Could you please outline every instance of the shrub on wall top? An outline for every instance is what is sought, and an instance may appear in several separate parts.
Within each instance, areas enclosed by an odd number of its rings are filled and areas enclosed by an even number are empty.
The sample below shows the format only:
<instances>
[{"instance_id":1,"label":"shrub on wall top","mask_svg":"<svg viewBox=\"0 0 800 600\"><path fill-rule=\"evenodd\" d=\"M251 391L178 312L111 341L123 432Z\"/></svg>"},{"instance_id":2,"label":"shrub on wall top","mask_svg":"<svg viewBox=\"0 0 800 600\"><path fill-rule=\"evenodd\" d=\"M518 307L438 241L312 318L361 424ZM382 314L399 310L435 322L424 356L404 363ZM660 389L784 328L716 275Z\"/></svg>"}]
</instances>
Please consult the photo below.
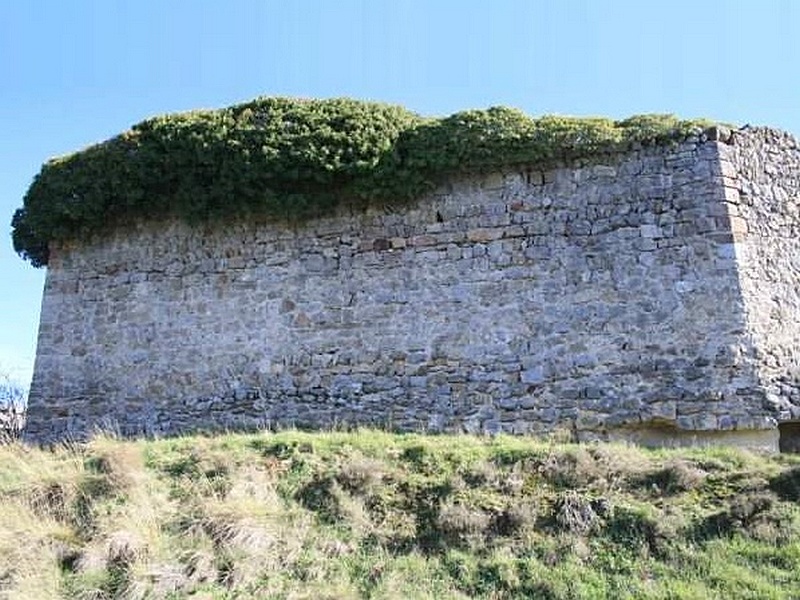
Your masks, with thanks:
<instances>
[{"instance_id":1,"label":"shrub on wall top","mask_svg":"<svg viewBox=\"0 0 800 600\"><path fill-rule=\"evenodd\" d=\"M447 175L582 156L621 149L633 142L656 143L685 137L699 128L701 122L680 120L668 115L641 116L621 121L598 118L543 117L534 119L517 110L501 107L460 112L444 118L424 118L401 107L346 99L310 100L283 98L262 98L222 109L161 116L143 121L115 138L65 157L48 161L37 175L12 220L14 250L37 266L47 265L49 241L80 238L140 218L178 216L192 221L260 215L289 218L304 218L324 213L344 198L365 201L408 200L430 189Z\"/></svg>"}]
</instances>

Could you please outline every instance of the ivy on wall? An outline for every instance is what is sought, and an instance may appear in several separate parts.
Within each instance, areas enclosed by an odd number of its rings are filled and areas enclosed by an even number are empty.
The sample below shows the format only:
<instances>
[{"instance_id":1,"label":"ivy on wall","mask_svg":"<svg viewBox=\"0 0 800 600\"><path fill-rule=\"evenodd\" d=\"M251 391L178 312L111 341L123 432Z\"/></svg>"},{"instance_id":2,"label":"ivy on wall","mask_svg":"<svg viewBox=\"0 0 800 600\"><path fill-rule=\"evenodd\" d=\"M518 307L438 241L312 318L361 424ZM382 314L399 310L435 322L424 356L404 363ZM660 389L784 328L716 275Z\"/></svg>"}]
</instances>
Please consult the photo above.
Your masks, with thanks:
<instances>
[{"instance_id":1,"label":"ivy on wall","mask_svg":"<svg viewBox=\"0 0 800 600\"><path fill-rule=\"evenodd\" d=\"M262 216L300 219L326 213L344 199L363 202L407 201L429 190L449 175L573 158L622 149L633 143L650 144L685 138L709 123L676 119L669 115L644 115L622 120L547 116L534 119L515 109L500 107L460 112L444 118L424 118L398 106L344 99L312 100L268 97L221 109L168 115L146 120L108 141L45 163L24 197L24 204L12 217L12 234L15 251L36 266L47 265L49 241L77 239L143 218L181 217L191 222Z\"/></svg>"}]
</instances>

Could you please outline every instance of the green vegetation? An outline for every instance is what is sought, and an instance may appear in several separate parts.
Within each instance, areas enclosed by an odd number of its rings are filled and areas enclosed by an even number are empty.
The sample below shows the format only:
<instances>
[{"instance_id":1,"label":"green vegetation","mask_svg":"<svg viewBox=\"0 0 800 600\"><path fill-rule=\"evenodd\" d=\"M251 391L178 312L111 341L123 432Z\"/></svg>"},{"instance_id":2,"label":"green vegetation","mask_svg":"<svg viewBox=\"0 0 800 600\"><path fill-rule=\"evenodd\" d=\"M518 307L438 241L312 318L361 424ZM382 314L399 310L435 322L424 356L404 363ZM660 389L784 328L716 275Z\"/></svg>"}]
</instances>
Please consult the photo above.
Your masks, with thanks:
<instances>
[{"instance_id":1,"label":"green vegetation","mask_svg":"<svg viewBox=\"0 0 800 600\"><path fill-rule=\"evenodd\" d=\"M800 585L800 457L767 457L729 449L651 451L620 445L574 445L538 442L527 438L401 435L364 431L352 433L280 433L178 438L153 441L121 441L100 437L90 443L45 451L14 444L0 447L0 598L105 598L653 598L795 598Z\"/></svg>"},{"instance_id":2,"label":"green vegetation","mask_svg":"<svg viewBox=\"0 0 800 600\"><path fill-rule=\"evenodd\" d=\"M37 267L47 264L49 241L77 239L140 219L176 216L194 222L227 218L269 218L304 219L326 213L344 199L358 203L406 202L454 173L533 164L617 150L633 143L649 144L684 138L708 123L679 120L669 115L639 116L620 121L599 118L529 117L517 110L502 107L461 112L445 118L423 118L400 107L345 99L315 100L264 98L219 110L199 111L153 118L108 141L45 164L25 196L23 208L17 210L12 220L14 248Z\"/></svg>"}]
</instances>

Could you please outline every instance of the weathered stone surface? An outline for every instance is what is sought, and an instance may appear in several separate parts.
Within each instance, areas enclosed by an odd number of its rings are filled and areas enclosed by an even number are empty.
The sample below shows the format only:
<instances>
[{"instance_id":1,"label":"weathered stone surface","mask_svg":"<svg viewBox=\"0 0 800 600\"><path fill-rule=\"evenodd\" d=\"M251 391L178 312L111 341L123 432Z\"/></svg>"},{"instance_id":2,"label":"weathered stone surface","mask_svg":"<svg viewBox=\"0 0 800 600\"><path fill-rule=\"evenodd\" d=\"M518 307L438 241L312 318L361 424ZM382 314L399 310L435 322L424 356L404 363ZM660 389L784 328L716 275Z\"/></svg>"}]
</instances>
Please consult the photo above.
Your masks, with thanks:
<instances>
[{"instance_id":1,"label":"weathered stone surface","mask_svg":"<svg viewBox=\"0 0 800 600\"><path fill-rule=\"evenodd\" d=\"M43 305L37 357L29 404L27 437L41 441L83 436L102 425L127 434L169 434L188 430L270 426L332 427L358 423L405 429L530 432L569 431L586 440L654 430L686 431L682 439L719 439L703 431L747 432L767 430L800 410L800 153L792 137L771 130L747 129L669 146L641 148L535 172L506 173L455 181L405 209L357 211L344 206L338 215L292 227L278 223L244 223L194 228L178 222L143 223L102 237L52 248Z\"/></svg>"},{"instance_id":2,"label":"weathered stone surface","mask_svg":"<svg viewBox=\"0 0 800 600\"><path fill-rule=\"evenodd\" d=\"M780 420L796 420L800 411L800 150L796 139L786 133L764 128L747 128L733 133L732 144L720 146L720 155L724 163L732 165L737 173L733 183L738 202L737 217L731 217L733 233L736 237L736 258L742 295L746 310L747 352L752 356L760 386L765 391L764 404Z\"/></svg>"}]
</instances>

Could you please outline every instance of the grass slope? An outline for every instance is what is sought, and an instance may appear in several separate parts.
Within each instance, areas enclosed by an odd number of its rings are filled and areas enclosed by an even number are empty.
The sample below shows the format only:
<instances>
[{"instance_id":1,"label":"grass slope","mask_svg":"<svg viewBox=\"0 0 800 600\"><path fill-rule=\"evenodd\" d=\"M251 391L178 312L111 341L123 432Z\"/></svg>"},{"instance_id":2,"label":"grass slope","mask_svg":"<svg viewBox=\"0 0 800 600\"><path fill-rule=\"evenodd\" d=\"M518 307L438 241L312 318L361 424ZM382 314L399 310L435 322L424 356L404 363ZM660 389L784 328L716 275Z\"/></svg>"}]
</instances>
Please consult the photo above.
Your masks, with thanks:
<instances>
[{"instance_id":1,"label":"grass slope","mask_svg":"<svg viewBox=\"0 0 800 600\"><path fill-rule=\"evenodd\" d=\"M579 446L508 437L441 437L362 431L350 433L280 433L177 438L153 441L122 441L100 437L87 444L46 451L15 444L0 446L0 598L318 598L796 598L800 585L800 457L767 457L724 448L656 451L617 445Z\"/></svg>"}]
</instances>

